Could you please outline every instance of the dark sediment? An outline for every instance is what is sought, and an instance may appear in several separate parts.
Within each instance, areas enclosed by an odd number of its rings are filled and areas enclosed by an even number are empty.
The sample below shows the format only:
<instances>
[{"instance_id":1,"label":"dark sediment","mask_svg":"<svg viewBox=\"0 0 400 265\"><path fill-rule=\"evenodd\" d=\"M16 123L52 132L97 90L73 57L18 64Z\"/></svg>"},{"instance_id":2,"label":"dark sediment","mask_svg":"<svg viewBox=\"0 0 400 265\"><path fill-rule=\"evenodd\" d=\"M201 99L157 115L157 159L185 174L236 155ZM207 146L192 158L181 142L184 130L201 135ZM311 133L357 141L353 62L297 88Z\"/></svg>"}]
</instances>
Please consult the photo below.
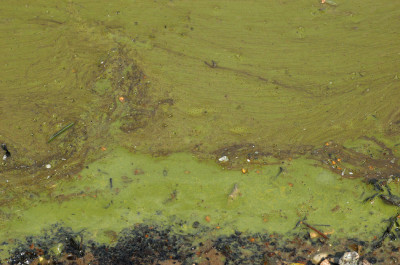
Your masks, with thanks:
<instances>
[{"instance_id":1,"label":"dark sediment","mask_svg":"<svg viewBox=\"0 0 400 265\"><path fill-rule=\"evenodd\" d=\"M111 245L106 245L84 240L85 231L75 232L59 225L55 225L46 231L39 237L27 237L24 242L19 242L17 247L11 252L9 260L4 260L1 264L158 264L218 264L288 264L292 263L311 264L311 259L315 254L323 252L329 254L330 259L338 261L345 251L355 251L359 253L361 260L366 260L373 264L397 264L400 259L400 248L397 243L399 239L395 234L399 228L393 232L394 237L386 240L378 247L372 242L366 242L355 239L343 239L334 241L326 240L320 237L311 239L307 230L298 230L298 233L284 238L277 234L248 234L237 231L231 235L221 236L216 237L212 229L199 226L197 234L187 234L177 233L169 228L164 228L142 224L137 224L132 228L123 230L119 235L117 242ZM8 244L4 241L2 245Z\"/></svg>"}]
</instances>

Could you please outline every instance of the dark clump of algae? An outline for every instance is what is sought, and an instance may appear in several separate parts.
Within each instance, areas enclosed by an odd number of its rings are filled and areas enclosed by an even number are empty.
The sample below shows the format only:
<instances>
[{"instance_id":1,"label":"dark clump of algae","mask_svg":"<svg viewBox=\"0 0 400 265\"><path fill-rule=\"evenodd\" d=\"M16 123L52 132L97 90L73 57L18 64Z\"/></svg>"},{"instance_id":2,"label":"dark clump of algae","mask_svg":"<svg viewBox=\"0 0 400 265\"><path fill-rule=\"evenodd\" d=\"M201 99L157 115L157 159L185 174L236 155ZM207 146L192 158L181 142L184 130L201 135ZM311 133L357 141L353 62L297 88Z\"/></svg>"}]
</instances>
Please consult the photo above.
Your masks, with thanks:
<instances>
[{"instance_id":1,"label":"dark clump of algae","mask_svg":"<svg viewBox=\"0 0 400 265\"><path fill-rule=\"evenodd\" d=\"M1 163L1 240L7 243L1 256L7 256L6 249L14 240L30 235L41 236L41 230L55 223L87 231L91 240L111 244L120 230L138 222L173 225L176 233L194 233L193 222L215 228L215 236L241 231L254 232L300 233L302 228L293 229L295 223L306 215L310 223L329 224L327 230L332 238L355 237L368 241L382 233L387 224L381 222L396 213L395 207L384 205L378 198L373 204L361 202L374 191L359 180L346 179L353 176L387 180L397 176L400 113L396 104L399 99L398 45L397 2L351 1L332 6L313 1L282 2L200 1L195 3L187 1L118 1L108 2L68 1L56 4L38 1L34 3L15 2L2 5L2 74L0 105L0 140L8 145L12 156ZM70 122L75 122L74 126L50 144L46 144L50 136ZM392 193L399 195L398 183L391 182ZM230 161L218 163L226 155ZM243 175L241 167L249 172Z\"/></svg>"}]
</instances>

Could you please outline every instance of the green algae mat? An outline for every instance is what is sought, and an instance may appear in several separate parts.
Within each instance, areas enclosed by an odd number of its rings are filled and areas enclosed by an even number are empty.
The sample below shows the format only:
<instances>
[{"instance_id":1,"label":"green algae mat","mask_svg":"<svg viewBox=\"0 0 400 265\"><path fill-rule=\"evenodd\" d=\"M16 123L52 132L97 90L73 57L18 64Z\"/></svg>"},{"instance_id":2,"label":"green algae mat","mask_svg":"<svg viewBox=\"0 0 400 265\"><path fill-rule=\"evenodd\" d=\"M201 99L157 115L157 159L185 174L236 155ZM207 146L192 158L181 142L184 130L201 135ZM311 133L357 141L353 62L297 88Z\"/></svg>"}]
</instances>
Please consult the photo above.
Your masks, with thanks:
<instances>
[{"instance_id":1,"label":"green algae mat","mask_svg":"<svg viewBox=\"0 0 400 265\"><path fill-rule=\"evenodd\" d=\"M370 242L386 242L400 238L391 229L383 239L382 235L388 228L388 220L399 212L400 178L399 152L400 146L400 73L398 68L400 40L399 4L395 1L362 1L321 3L317 1L161 1L122 1L97 1L34 1L10 1L0 4L1 23L0 140L2 147L0 171L0 257L7 260L10 251L27 237L43 237L51 226L58 225L86 233L82 241L116 245L120 232L137 224L169 228L175 235L202 234L198 241L214 240L240 232L251 234L276 233L283 239L305 234L322 237L318 232L325 233L331 242L338 242L345 237ZM46 257L62 255L55 242Z\"/></svg>"}]
</instances>

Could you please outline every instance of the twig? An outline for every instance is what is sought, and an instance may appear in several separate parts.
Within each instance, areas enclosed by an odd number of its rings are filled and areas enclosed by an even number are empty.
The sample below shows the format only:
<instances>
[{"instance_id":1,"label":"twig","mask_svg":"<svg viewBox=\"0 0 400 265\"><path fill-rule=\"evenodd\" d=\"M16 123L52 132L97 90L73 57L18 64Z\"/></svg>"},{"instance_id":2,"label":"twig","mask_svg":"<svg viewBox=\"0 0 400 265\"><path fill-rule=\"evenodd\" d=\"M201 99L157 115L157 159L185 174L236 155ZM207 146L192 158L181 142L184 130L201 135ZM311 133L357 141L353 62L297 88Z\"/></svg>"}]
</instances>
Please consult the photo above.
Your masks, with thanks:
<instances>
[{"instance_id":1,"label":"twig","mask_svg":"<svg viewBox=\"0 0 400 265\"><path fill-rule=\"evenodd\" d=\"M58 136L70 128L74 125L74 122L71 122L53 135L52 135L48 141L49 144L52 141Z\"/></svg>"},{"instance_id":2,"label":"twig","mask_svg":"<svg viewBox=\"0 0 400 265\"><path fill-rule=\"evenodd\" d=\"M313 227L307 223L303 221L300 221L301 224L303 224L317 233L321 236L326 239L329 239L325 234Z\"/></svg>"}]
</instances>

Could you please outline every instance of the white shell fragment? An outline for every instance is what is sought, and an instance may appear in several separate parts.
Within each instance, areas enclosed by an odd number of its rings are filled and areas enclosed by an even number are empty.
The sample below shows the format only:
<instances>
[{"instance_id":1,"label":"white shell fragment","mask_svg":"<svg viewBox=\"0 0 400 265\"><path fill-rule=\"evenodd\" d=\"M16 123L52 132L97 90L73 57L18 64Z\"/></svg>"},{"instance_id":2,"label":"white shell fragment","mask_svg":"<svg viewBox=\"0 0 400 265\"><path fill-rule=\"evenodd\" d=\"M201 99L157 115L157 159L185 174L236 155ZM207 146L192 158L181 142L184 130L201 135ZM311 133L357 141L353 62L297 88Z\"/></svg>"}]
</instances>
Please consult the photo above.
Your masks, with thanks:
<instances>
[{"instance_id":1,"label":"white shell fragment","mask_svg":"<svg viewBox=\"0 0 400 265\"><path fill-rule=\"evenodd\" d=\"M229 158L227 156L223 156L218 159L220 162L228 162L229 160Z\"/></svg>"}]
</instances>

